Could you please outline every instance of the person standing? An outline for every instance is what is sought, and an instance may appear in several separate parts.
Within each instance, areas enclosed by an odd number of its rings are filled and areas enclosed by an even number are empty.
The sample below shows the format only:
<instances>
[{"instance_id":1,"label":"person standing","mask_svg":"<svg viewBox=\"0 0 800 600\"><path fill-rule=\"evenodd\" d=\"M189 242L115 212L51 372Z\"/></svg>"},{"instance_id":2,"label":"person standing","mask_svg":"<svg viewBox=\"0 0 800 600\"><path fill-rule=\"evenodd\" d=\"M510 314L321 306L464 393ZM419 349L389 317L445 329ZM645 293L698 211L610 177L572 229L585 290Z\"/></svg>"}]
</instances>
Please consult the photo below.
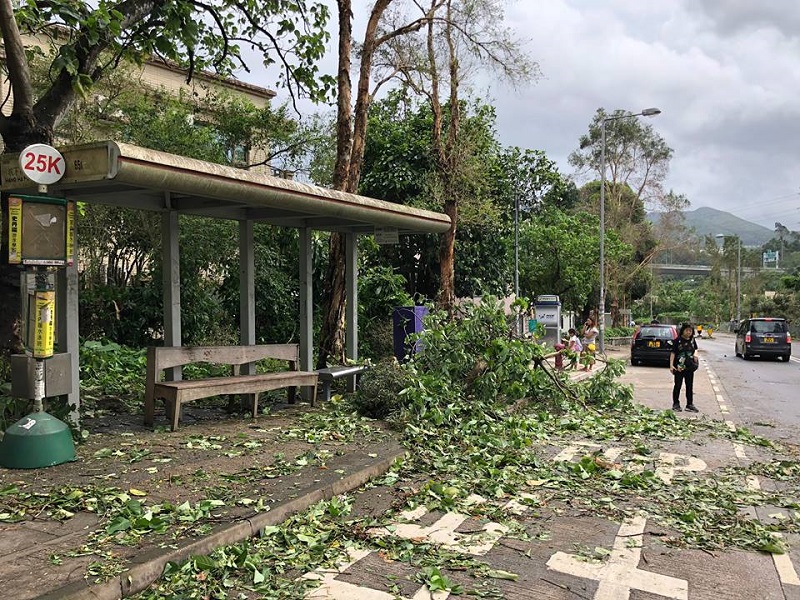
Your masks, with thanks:
<instances>
[{"instance_id":1,"label":"person standing","mask_svg":"<svg viewBox=\"0 0 800 600\"><path fill-rule=\"evenodd\" d=\"M584 366L583 370L587 371L591 369L595 362L594 354L596 349L596 341L599 334L599 330L596 326L593 318L589 317L584 324L582 335L582 343L584 354L582 362Z\"/></svg>"},{"instance_id":2,"label":"person standing","mask_svg":"<svg viewBox=\"0 0 800 600\"><path fill-rule=\"evenodd\" d=\"M673 402L672 411L681 412L680 397L681 386L685 383L686 391L686 410L690 412L699 412L693 402L693 383L694 373L698 367L698 347L694 337L694 327L689 324L683 324L680 329L678 339L674 342L670 357L670 370L674 377L674 383L672 395Z\"/></svg>"},{"instance_id":3,"label":"person standing","mask_svg":"<svg viewBox=\"0 0 800 600\"><path fill-rule=\"evenodd\" d=\"M577 369L578 358L583 349L580 339L578 337L577 332L573 327L568 330L569 338L567 349L569 352L570 363L567 369Z\"/></svg>"}]
</instances>

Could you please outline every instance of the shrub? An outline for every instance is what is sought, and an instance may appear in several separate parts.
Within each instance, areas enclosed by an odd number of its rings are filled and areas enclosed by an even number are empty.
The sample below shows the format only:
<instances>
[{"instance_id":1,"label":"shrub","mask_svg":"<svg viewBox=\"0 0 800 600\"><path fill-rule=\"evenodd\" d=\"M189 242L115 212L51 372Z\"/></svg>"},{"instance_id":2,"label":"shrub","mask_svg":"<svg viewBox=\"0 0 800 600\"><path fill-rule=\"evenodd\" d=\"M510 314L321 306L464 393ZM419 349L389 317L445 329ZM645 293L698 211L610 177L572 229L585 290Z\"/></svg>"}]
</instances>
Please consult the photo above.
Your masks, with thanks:
<instances>
[{"instance_id":1,"label":"shrub","mask_svg":"<svg viewBox=\"0 0 800 600\"><path fill-rule=\"evenodd\" d=\"M80 375L82 388L107 395L128 396L143 396L146 368L146 350L129 348L112 342L87 340L82 345L80 351Z\"/></svg>"},{"instance_id":2,"label":"shrub","mask_svg":"<svg viewBox=\"0 0 800 600\"><path fill-rule=\"evenodd\" d=\"M403 399L401 393L406 387L408 380L408 376L404 369L393 359L386 359L377 363L361 376L358 391L354 399L354 404L359 413L372 418L384 419L398 412L402 405Z\"/></svg>"}]
</instances>

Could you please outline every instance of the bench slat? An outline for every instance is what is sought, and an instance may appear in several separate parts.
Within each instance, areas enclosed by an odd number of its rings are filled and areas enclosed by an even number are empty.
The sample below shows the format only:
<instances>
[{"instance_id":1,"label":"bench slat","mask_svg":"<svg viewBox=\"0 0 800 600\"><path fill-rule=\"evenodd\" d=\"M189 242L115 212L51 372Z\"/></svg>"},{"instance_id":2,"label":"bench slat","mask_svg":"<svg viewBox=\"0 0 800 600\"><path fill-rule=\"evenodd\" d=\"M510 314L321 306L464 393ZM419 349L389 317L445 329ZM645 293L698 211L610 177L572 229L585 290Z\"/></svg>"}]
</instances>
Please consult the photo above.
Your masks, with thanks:
<instances>
[{"instance_id":1,"label":"bench slat","mask_svg":"<svg viewBox=\"0 0 800 600\"><path fill-rule=\"evenodd\" d=\"M158 383L155 387L156 397L164 397L168 399L175 399L181 402L225 394L253 394L276 389L280 389L289 386L310 386L316 383L317 375L312 372L301 372L283 372L270 374L224 378L218 378Z\"/></svg>"},{"instance_id":2,"label":"bench slat","mask_svg":"<svg viewBox=\"0 0 800 600\"><path fill-rule=\"evenodd\" d=\"M156 371L199 362L205 362L218 364L241 365L269 358L297 362L299 358L299 346L295 344L264 344L251 346L208 346L186 347L153 347L148 350L148 361L152 355Z\"/></svg>"}]
</instances>

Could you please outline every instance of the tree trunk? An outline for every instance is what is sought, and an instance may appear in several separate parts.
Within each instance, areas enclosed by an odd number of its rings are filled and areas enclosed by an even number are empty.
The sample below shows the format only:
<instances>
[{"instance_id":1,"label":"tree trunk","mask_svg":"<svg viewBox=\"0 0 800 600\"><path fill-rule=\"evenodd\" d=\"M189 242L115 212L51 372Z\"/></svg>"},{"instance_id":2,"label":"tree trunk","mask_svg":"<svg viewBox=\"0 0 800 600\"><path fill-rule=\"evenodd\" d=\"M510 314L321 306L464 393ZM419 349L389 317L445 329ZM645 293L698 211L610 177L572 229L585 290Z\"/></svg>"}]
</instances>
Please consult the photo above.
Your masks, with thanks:
<instances>
[{"instance_id":1,"label":"tree trunk","mask_svg":"<svg viewBox=\"0 0 800 600\"><path fill-rule=\"evenodd\" d=\"M451 314L455 303L454 248L457 224L457 202L453 200L446 200L444 208L444 212L451 218L451 224L450 228L441 238L439 257L440 263L440 290L437 302L440 307Z\"/></svg>"},{"instance_id":2,"label":"tree trunk","mask_svg":"<svg viewBox=\"0 0 800 600\"><path fill-rule=\"evenodd\" d=\"M352 87L350 76L352 45L352 11L351 0L337 0L339 16L339 29L337 89L337 149L332 188L347 191L353 142L352 129ZM345 263L344 240L342 234L332 233L329 242L329 263L323 286L324 290L322 311L323 319L320 334L317 368L326 368L329 356L344 357L344 322L346 295L345 286Z\"/></svg>"},{"instance_id":3,"label":"tree trunk","mask_svg":"<svg viewBox=\"0 0 800 600\"><path fill-rule=\"evenodd\" d=\"M372 61L377 44L376 39L380 18L392 0L377 0L373 6L362 46L355 114L352 109L352 86L350 77L352 46L352 11L351 0L337 0L339 23L338 93L337 104L337 151L333 182L334 189L355 193L358 189L364 152L369 108L372 99L369 88ZM345 243L342 235L334 232L331 236L329 247L329 264L324 285L323 321L321 330L317 368L327 367L327 360L331 355L344 361L345 353L344 343L346 298L345 257Z\"/></svg>"},{"instance_id":4,"label":"tree trunk","mask_svg":"<svg viewBox=\"0 0 800 600\"><path fill-rule=\"evenodd\" d=\"M322 324L317 368L326 368L328 357L333 357L343 362L344 356L344 336L346 297L345 290L345 246L343 234L333 233L330 238L329 251L329 263L325 281L324 297L327 301Z\"/></svg>"},{"instance_id":5,"label":"tree trunk","mask_svg":"<svg viewBox=\"0 0 800 600\"><path fill-rule=\"evenodd\" d=\"M440 248L440 291L438 301L440 307L452 314L455 300L454 249L457 225L459 194L456 178L460 168L457 146L460 131L459 68L455 45L452 35L452 1L447 0L444 30L448 51L449 89L449 120L446 141L441 140L442 116L442 109L439 104L438 91L433 94L437 108L434 108L434 114L438 113L439 119L438 128L435 122L434 140L438 147L438 165L443 183L444 211L451 219L451 227L442 237ZM432 40L429 34L428 43L430 56ZM438 90L438 76L434 81Z\"/></svg>"}]
</instances>

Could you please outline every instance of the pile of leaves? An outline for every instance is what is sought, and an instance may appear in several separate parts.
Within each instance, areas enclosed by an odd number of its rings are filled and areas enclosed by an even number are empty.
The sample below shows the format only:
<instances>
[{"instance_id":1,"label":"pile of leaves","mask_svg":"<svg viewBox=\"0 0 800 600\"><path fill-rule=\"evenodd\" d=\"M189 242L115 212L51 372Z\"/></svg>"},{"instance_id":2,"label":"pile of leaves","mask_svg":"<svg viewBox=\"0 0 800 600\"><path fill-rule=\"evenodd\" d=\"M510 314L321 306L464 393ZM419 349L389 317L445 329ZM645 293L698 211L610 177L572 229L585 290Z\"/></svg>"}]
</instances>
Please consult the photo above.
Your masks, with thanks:
<instances>
[{"instance_id":1,"label":"pile of leaves","mask_svg":"<svg viewBox=\"0 0 800 600\"><path fill-rule=\"evenodd\" d=\"M502 522L509 527L509 535L526 539L528 534L500 506L523 493L535 493L540 505L619 520L643 510L672 533L663 538L669 544L714 550L732 547L781 553L782 547L773 530L798 531L797 513L772 527L744 515L744 507L760 504L796 508L792 498L800 496L800 464L787 461L726 470L714 477L684 473L670 486L655 474L654 446L661 442L717 438L768 447L769 441L707 419L681 419L670 411L655 411L633 403L632 389L616 381L625 368L621 361L610 361L602 371L579 383L570 383L563 373L553 372L544 360L544 347L512 337L500 306L491 300L467 307L455 321L437 313L429 317L418 339L421 349L408 363L378 369L355 406L384 409L402 429L409 456L399 468L373 484L402 491L394 509L376 520L350 517L348 499L334 499L335 506L323 503L277 528L271 528L262 539L216 551L201 565L196 559L170 567L168 579L142 598L155 598L162 594L192 595L199 584L205 591L231 589L256 591L266 598L300 598L309 581L298 578L302 573L340 561L348 549L366 546L379 549L385 558L405 563L418 571L416 580L432 589L486 597L501 597L501 591L492 585L493 578L515 578L515 574L494 572L482 561L435 546L426 540L374 539L358 534L373 525L389 526L401 510L424 505L430 510L457 511ZM548 448L586 440L626 448L627 460L611 463L592 450L576 462L554 462L545 455ZM345 402L333 402L324 416L307 416L335 429L353 409ZM753 472L779 480L783 483L782 493L748 489L742 482ZM461 571L472 574L471 590L452 580L449 574ZM258 570L263 563L246 557L268 557L271 568ZM478 506L471 499L476 493L490 500ZM422 473L427 483L419 484Z\"/></svg>"},{"instance_id":2,"label":"pile of leaves","mask_svg":"<svg viewBox=\"0 0 800 600\"><path fill-rule=\"evenodd\" d=\"M425 505L430 510L455 511L500 522L509 528L508 536L529 539L529 532L501 507L511 499L533 493L537 508L620 520L642 510L667 530L662 540L676 546L714 550L730 548L782 552L782 543L773 533L800 531L796 500L800 495L800 463L784 459L719 470L713 476L681 472L670 485L657 475L655 458L659 444L677 441L702 444L707 439L722 439L778 451L768 440L708 419L682 419L670 411L654 411L634 403L632 389L616 381L625 368L621 361L609 361L601 371L577 384L547 366L543 346L513 337L501 308L491 300L467 307L458 320L432 314L418 340L421 350L406 364L377 369L371 398L384 397L410 451L405 461L374 484L395 495L393 508L383 515L355 516L351 511L355 496L341 496L320 504L278 526L268 528L262 537L216 550L213 554L169 566L163 579L138 598L183 597L231 597L252 592L266 599L300 598L314 583L299 576L311 570L334 565L355 548L378 549L385 558L405 563L416 571L415 581L430 588L485 597L502 597L493 580L515 578L515 574L494 571L479 560L437 546L428 540L374 539L365 533L369 527L391 527L402 510ZM306 414L300 427L284 435L316 444L321 440L342 440L370 424L354 408L365 404L363 398L355 404L337 398L320 412ZM132 536L150 522L175 533L186 508L203 522L202 507L146 506L130 497L106 512L106 534ZM623 448L625 458L611 462L590 448L574 462L553 462L553 449L584 441ZM768 525L749 517L744 509L757 504L788 508L787 517ZM748 488L743 481L755 474L781 483L776 492ZM453 578L455 572L471 574L471 587L464 586L463 577ZM476 493L487 499L482 505L470 500Z\"/></svg>"}]
</instances>

